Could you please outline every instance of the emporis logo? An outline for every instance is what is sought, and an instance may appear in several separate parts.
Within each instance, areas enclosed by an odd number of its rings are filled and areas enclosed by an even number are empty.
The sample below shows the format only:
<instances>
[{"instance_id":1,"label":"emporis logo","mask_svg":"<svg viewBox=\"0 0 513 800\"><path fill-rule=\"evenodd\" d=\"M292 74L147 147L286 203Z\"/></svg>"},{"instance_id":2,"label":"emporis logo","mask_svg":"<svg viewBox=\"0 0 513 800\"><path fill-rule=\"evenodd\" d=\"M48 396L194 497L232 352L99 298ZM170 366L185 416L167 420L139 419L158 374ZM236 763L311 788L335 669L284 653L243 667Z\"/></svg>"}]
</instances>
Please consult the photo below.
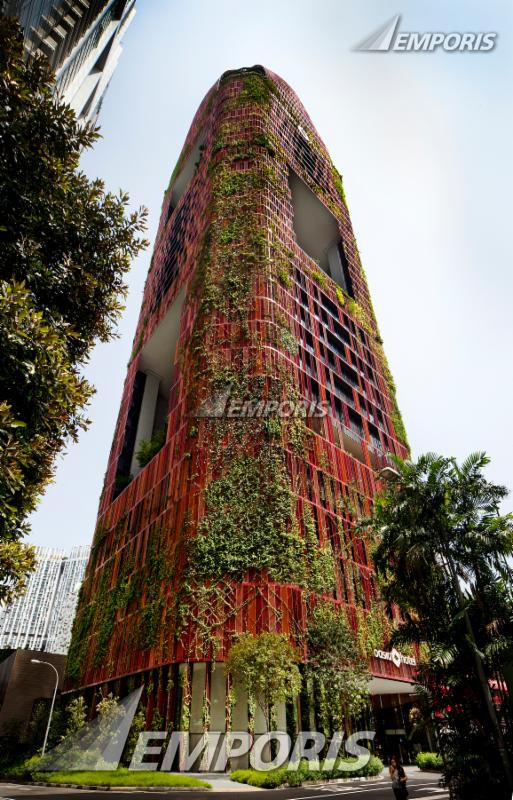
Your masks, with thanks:
<instances>
[{"instance_id":1,"label":"emporis logo","mask_svg":"<svg viewBox=\"0 0 513 800\"><path fill-rule=\"evenodd\" d=\"M403 32L398 30L401 15L397 15L358 45L353 49L363 52L434 52L438 50L443 50L447 52L488 52L494 49L498 34L494 32L451 32L447 33L439 32Z\"/></svg>"},{"instance_id":2,"label":"emporis logo","mask_svg":"<svg viewBox=\"0 0 513 800\"><path fill-rule=\"evenodd\" d=\"M215 394L202 403L194 412L192 416L210 418L244 419L261 418L267 419L276 418L287 419L291 418L324 417L329 413L329 405L327 401L294 400L270 400L260 397L252 398L236 397L232 395L232 389L230 385L223 392Z\"/></svg>"},{"instance_id":3,"label":"emporis logo","mask_svg":"<svg viewBox=\"0 0 513 800\"><path fill-rule=\"evenodd\" d=\"M291 772L297 771L301 763L306 760L310 769L319 769L322 752L322 769L326 771L337 769L341 774L355 772L367 765L371 751L360 742L374 742L375 731L356 731L347 736L344 731L334 731L328 742L321 731L305 731L298 733L293 740L284 730L252 735L246 731L206 731L198 737L188 731L139 731L136 742L128 753L125 749L130 732L134 733L132 725L143 690L142 686L120 701L112 697L107 707L93 720L88 722L78 731L68 736L44 756L38 764L38 771L95 771L116 770L124 753L130 760L129 769L168 772L177 767L179 771L192 771L198 762L202 771L225 772L230 759L248 755L251 766L256 769L266 771L285 766ZM346 755L354 758L345 759Z\"/></svg>"}]
</instances>

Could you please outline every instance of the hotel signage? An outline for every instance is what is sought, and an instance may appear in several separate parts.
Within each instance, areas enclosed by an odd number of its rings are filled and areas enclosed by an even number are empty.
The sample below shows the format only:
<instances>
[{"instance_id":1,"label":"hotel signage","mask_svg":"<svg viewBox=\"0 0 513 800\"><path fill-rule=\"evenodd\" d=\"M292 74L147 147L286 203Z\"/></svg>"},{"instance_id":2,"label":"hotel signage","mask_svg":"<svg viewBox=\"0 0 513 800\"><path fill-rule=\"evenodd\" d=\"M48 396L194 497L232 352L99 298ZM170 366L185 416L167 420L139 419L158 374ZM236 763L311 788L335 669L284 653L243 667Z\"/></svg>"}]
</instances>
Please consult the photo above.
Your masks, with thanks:
<instances>
[{"instance_id":1,"label":"hotel signage","mask_svg":"<svg viewBox=\"0 0 513 800\"><path fill-rule=\"evenodd\" d=\"M374 657L382 660L391 661L398 669L402 664L406 664L410 666L416 666L416 659L411 656L407 656L399 652L394 648L390 651L374 650Z\"/></svg>"}]
</instances>

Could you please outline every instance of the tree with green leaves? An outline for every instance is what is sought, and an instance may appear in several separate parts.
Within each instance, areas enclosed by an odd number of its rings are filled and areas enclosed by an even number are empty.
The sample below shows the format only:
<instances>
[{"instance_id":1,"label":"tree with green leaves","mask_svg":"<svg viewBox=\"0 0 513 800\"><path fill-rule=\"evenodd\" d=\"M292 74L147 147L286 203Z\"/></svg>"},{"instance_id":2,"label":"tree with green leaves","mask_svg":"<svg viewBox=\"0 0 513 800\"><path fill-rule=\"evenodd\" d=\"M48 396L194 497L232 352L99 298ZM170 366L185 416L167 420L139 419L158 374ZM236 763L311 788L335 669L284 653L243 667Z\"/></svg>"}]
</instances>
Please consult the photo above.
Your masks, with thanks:
<instances>
[{"instance_id":1,"label":"tree with green leaves","mask_svg":"<svg viewBox=\"0 0 513 800\"><path fill-rule=\"evenodd\" d=\"M144 707L141 707L134 716L128 737L122 755L121 761L124 766L128 767L130 764L139 742L139 735L146 729L146 711Z\"/></svg>"},{"instance_id":2,"label":"tree with green leaves","mask_svg":"<svg viewBox=\"0 0 513 800\"><path fill-rule=\"evenodd\" d=\"M66 722L67 722L65 736L71 736L84 728L87 721L87 707L83 696L77 696L70 701L65 708Z\"/></svg>"},{"instance_id":3,"label":"tree with green leaves","mask_svg":"<svg viewBox=\"0 0 513 800\"><path fill-rule=\"evenodd\" d=\"M264 632L257 635L244 634L233 644L226 662L226 668L236 685L247 692L249 699L253 698L261 709L268 730L270 730L272 709L279 703L289 700L299 693L301 686L301 678L298 666L298 654L284 635L270 632Z\"/></svg>"},{"instance_id":4,"label":"tree with green leaves","mask_svg":"<svg viewBox=\"0 0 513 800\"><path fill-rule=\"evenodd\" d=\"M127 194L111 195L100 180L89 180L79 169L80 154L97 140L99 131L77 122L73 111L54 95L54 78L43 58L24 59L21 32L16 21L0 18L0 340L2 344L0 379L0 601L9 600L24 584L24 577L33 564L33 554L19 542L29 529L26 520L52 476L55 458L69 439L75 439L87 423L83 410L93 390L81 373L95 342L112 338L126 292L125 276L132 260L147 243L139 235L145 226L146 210L128 212Z\"/></svg>"},{"instance_id":5,"label":"tree with green leaves","mask_svg":"<svg viewBox=\"0 0 513 800\"><path fill-rule=\"evenodd\" d=\"M490 796L511 798L513 731L510 699L503 689L505 666L510 662L513 645L513 603L509 560L513 552L513 514L501 514L501 503L507 495L506 489L487 480L484 471L490 460L482 453L471 454L460 466L455 459L431 454L421 456L415 464L395 459L395 469L388 468L382 475L387 478L383 490L375 498L372 518L361 522L376 538L374 560L383 595L390 607L397 606L401 613L401 621L392 638L394 644L413 643L423 645L428 654L421 666L419 677L424 689L424 707L436 722L446 761L446 773L459 797L476 799Z\"/></svg>"},{"instance_id":6,"label":"tree with green leaves","mask_svg":"<svg viewBox=\"0 0 513 800\"><path fill-rule=\"evenodd\" d=\"M311 612L307 628L307 646L308 658L305 671L308 681L318 698L323 718L323 727L326 732L345 729L349 733L351 716L360 713L369 703L369 681L368 662L359 651L356 633L350 626L344 611L330 603L322 602L317 603Z\"/></svg>"}]
</instances>

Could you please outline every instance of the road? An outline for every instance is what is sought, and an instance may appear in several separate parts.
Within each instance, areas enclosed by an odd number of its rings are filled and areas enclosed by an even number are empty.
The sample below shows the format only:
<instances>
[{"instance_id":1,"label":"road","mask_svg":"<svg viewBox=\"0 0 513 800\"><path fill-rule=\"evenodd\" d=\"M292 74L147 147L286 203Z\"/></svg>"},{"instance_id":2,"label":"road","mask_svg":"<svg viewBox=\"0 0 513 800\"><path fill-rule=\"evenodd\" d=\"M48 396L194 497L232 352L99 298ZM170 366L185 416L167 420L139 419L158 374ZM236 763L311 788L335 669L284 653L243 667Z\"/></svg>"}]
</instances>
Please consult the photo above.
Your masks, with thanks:
<instances>
[{"instance_id":1,"label":"road","mask_svg":"<svg viewBox=\"0 0 513 800\"><path fill-rule=\"evenodd\" d=\"M215 791L204 790L186 791L176 790L154 793L141 790L122 791L81 790L47 787L40 787L7 783L0 783L0 800L17 800L23 798L34 800L49 800L49 798L62 798L68 800L143 800L148 800L152 797L173 800L207 800L205 798L226 797L230 800L250 800L258 796L259 800L327 800L340 800L354 796L356 800L395 800L389 781L385 779L380 781L346 781L342 784L332 783L320 785L272 790L238 790L236 784L232 784L229 790L221 788ZM438 775L417 772L409 772L408 786L410 793L410 800L448 800L448 792L438 787Z\"/></svg>"}]
</instances>

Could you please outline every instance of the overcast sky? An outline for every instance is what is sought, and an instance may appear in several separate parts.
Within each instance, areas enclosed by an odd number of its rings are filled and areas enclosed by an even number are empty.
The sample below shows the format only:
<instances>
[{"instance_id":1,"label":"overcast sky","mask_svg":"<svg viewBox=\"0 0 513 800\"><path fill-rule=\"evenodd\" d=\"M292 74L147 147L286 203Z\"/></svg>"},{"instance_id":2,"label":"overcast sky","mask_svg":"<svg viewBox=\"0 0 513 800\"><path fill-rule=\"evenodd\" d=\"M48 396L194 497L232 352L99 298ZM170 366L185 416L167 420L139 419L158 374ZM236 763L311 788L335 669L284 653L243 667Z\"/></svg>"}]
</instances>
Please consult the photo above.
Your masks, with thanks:
<instances>
[{"instance_id":1,"label":"overcast sky","mask_svg":"<svg viewBox=\"0 0 513 800\"><path fill-rule=\"evenodd\" d=\"M104 178L109 189L126 188L134 205L146 204L150 212L149 239L154 240L164 190L195 112L205 93L224 70L261 63L281 75L299 95L343 176L351 216L414 455L430 450L463 458L471 451L485 449L491 457L490 477L513 488L511 423L513 296L512 246L513 140L513 7L509 0L432 0L429 4L411 0L261 0L257 3L216 0L138 0L136 16L124 39L124 51L104 102L100 119L103 139L82 161L87 174ZM130 292L116 342L96 347L86 372L97 391L88 411L93 424L59 461L55 480L31 520L33 543L66 548L90 542L152 248L135 261L129 278ZM498 31L497 47L489 53L359 53L352 49L399 12L401 31Z\"/></svg>"}]
</instances>

